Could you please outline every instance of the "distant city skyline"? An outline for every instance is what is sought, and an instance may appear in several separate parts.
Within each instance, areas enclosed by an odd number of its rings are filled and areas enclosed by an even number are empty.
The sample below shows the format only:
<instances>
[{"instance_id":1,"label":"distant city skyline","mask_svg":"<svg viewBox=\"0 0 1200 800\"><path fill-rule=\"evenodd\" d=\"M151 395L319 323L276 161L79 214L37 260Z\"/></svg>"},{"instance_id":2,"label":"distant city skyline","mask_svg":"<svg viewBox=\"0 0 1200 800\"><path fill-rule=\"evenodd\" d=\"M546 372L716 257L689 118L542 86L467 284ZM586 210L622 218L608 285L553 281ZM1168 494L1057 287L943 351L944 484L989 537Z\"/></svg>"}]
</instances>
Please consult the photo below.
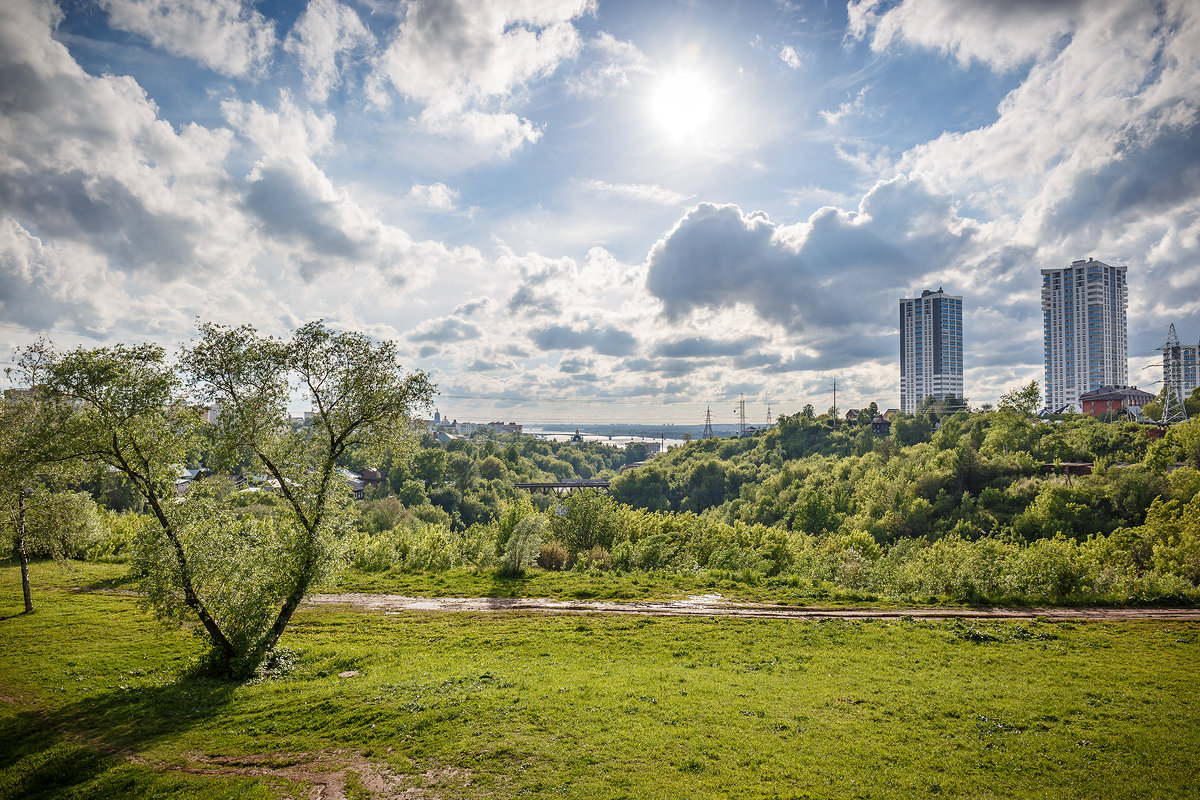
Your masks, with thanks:
<instances>
[{"instance_id":1,"label":"distant city skyline","mask_svg":"<svg viewBox=\"0 0 1200 800\"><path fill-rule=\"evenodd\" d=\"M1200 180L1192 166L1200 149L1200 8L1186 0L1028 3L925 0L635 2L631 0L401 0L391 5L362 0L104 0L98 3L8 0L0 4L0 349L7 353L44 335L61 347L152 341L174 349L194 336L196 318L283 334L312 319L397 342L405 366L425 369L458 419L561 423L582 420L696 424L711 404L715 420L732 421L742 394L751 420L831 406L834 380L840 408L899 406L897 299L939 284L965 298L964 392L975 407L1044 375L1039 273L1083 257L1129 266L1128 372L1135 380L1156 362L1167 325L1200 332Z\"/></svg>"}]
</instances>

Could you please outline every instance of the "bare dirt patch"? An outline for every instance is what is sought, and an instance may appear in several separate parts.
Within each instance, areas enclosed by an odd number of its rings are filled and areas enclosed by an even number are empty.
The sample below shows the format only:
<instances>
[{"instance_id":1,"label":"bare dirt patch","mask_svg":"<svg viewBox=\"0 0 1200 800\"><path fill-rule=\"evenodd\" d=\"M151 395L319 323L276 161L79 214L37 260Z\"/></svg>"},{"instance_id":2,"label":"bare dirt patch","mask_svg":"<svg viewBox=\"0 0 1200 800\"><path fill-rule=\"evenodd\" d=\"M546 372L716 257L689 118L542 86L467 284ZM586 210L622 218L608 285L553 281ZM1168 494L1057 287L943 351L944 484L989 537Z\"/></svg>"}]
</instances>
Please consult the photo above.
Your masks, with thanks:
<instances>
[{"instance_id":1,"label":"bare dirt patch","mask_svg":"<svg viewBox=\"0 0 1200 800\"><path fill-rule=\"evenodd\" d=\"M460 787L469 782L469 773L455 769L428 770L420 776L396 774L384 766L351 753L334 752L310 754L273 753L243 756L208 756L193 754L185 764L165 768L175 771L198 775L259 778L286 792L300 786L300 794L292 795L310 800L348 800L348 790L353 790L356 796L366 795L377 800L432 800L442 795L440 790L452 786Z\"/></svg>"},{"instance_id":2,"label":"bare dirt patch","mask_svg":"<svg viewBox=\"0 0 1200 800\"><path fill-rule=\"evenodd\" d=\"M544 598L425 598L386 594L352 593L317 594L304 602L314 605L346 605L363 610L387 613L414 611L441 612L491 612L512 611L587 614L591 613L672 616L713 616L743 618L810 620L831 619L897 619L902 618L1082 621L1162 620L1200 621L1200 609L1175 608L957 607L822 607L767 605L727 601L719 595L698 595L675 601L575 601Z\"/></svg>"}]
</instances>

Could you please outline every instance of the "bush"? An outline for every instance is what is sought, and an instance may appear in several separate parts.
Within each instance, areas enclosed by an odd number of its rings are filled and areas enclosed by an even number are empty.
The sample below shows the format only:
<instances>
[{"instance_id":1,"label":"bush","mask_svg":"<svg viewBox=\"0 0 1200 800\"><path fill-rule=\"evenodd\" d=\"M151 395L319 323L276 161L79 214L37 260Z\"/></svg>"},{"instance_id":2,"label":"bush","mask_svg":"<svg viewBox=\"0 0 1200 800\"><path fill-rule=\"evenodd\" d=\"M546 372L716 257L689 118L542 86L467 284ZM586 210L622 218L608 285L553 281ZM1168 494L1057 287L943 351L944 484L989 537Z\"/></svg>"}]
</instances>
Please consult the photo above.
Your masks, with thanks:
<instances>
[{"instance_id":1,"label":"bush","mask_svg":"<svg viewBox=\"0 0 1200 800\"><path fill-rule=\"evenodd\" d=\"M149 516L136 512L116 512L110 511L104 514L100 538L88 547L85 557L87 561L110 562L124 562L129 559L143 529L150 521Z\"/></svg>"},{"instance_id":2,"label":"bush","mask_svg":"<svg viewBox=\"0 0 1200 800\"><path fill-rule=\"evenodd\" d=\"M561 571L567 566L570 554L565 545L558 541L552 540L541 545L536 562L538 566L548 570Z\"/></svg>"},{"instance_id":3,"label":"bush","mask_svg":"<svg viewBox=\"0 0 1200 800\"><path fill-rule=\"evenodd\" d=\"M539 515L531 515L523 518L518 522L507 542L498 572L501 577L518 577L540 557L542 548L542 538L547 526L545 519Z\"/></svg>"},{"instance_id":4,"label":"bush","mask_svg":"<svg viewBox=\"0 0 1200 800\"><path fill-rule=\"evenodd\" d=\"M603 571L607 571L613 569L613 559L609 551L599 545L595 545L584 557L584 565L589 569L597 569Z\"/></svg>"}]
</instances>

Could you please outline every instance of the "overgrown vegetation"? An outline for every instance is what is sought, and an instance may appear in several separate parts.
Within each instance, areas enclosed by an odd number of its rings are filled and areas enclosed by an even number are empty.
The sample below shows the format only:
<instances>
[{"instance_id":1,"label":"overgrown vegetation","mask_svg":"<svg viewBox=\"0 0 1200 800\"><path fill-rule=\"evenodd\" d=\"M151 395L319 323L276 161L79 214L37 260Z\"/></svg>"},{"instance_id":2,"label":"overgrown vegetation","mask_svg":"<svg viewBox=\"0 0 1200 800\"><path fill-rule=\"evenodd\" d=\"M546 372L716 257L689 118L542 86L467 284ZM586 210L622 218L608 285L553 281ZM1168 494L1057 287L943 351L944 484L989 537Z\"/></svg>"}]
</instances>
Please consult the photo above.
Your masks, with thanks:
<instances>
[{"instance_id":1,"label":"overgrown vegetation","mask_svg":"<svg viewBox=\"0 0 1200 800\"><path fill-rule=\"evenodd\" d=\"M1200 597L1200 421L1174 426L1160 439L1156 427L1075 417L1037 420L1019 406L1029 387L1006 396L1002 409L989 413L928 413L896 419L888 433L803 411L754 438L701 440L668 452L633 470L617 473L625 454L600 443L577 445L486 433L440 445L427 436L411 460L382 460L383 482L362 502L346 505L336 549L356 586L422 586L398 577L464 571L512 578L538 572L585 574L670 574L688 576L688 586L732 585L761 598L770 586L794 599L806 590L816 597L856 596L920 602L1043 603L1194 603ZM270 521L288 510L284 498L265 491L228 488L229 530L244 541L277 530ZM82 548L92 558L129 559L137 551L139 515L108 513L108 534ZM611 492L530 495L513 487L520 480L558 480L600 476L611 479ZM365 450L350 447L337 463L360 470L371 465ZM1090 463L1091 475L1072 474L1071 462ZM489 582L457 581L485 592ZM213 570L238 572L233 564Z\"/></svg>"}]
</instances>

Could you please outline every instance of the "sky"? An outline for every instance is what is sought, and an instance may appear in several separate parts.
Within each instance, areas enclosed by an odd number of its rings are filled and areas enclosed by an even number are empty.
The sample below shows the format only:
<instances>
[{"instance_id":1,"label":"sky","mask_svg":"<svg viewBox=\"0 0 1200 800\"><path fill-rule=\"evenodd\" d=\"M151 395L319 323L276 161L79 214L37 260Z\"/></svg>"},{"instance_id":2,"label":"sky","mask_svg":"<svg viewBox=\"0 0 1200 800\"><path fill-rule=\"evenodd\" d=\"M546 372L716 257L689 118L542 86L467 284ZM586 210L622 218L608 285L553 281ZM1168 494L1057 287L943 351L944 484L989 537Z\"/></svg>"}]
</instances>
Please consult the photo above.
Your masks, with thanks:
<instances>
[{"instance_id":1,"label":"sky","mask_svg":"<svg viewBox=\"0 0 1200 800\"><path fill-rule=\"evenodd\" d=\"M965 393L975 407L1042 376L1040 271L1089 257L1128 267L1129 383L1157 392L1156 353L1173 322L1184 344L1200 340L1200 5L1188 0L930 0L815 2L540 0L290 1L205 0L3 0L0 13L0 349L7 354L43 335L62 349L154 340L174 349L194 337L198 320L243 324L280 337L311 319L397 342L405 366L429 372L444 416L472 421L702 423L709 406L717 423L731 423L739 396L752 423L812 406L840 406L899 406L899 300L938 288L963 297Z\"/></svg>"}]
</instances>

